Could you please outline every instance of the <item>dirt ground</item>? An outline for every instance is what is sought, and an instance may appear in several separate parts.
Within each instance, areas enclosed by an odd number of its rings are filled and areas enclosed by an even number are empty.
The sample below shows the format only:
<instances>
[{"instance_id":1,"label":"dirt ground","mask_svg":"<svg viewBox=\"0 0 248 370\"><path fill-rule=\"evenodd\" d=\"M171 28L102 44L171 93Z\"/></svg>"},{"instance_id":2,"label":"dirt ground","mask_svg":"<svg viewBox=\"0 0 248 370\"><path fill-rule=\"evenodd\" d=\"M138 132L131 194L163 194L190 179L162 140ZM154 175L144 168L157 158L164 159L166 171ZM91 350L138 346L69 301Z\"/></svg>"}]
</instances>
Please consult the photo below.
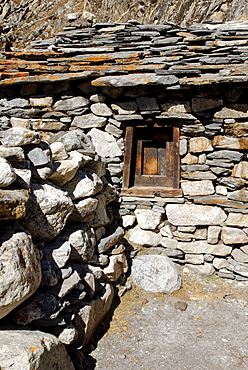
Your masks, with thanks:
<instances>
[{"instance_id":1,"label":"dirt ground","mask_svg":"<svg viewBox=\"0 0 248 370\"><path fill-rule=\"evenodd\" d=\"M99 369L110 370L134 370L138 369L149 370L171 369L176 370L207 370L226 369L224 370L248 369L248 281L240 282L214 277L203 278L191 272L186 273L181 271L184 287L170 295L147 293L135 286L121 298L121 302L116 302L117 306L97 331L88 360L87 370Z\"/></svg>"}]
</instances>

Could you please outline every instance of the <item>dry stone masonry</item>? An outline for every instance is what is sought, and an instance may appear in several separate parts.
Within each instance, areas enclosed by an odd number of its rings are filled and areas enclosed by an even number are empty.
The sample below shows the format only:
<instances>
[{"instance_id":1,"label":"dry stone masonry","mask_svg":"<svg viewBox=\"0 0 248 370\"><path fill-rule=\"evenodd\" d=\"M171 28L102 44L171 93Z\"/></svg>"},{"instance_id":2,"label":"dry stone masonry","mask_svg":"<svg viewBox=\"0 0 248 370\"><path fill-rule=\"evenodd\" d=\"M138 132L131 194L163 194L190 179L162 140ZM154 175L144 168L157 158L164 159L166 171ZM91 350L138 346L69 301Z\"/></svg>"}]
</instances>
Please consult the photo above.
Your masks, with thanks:
<instances>
[{"instance_id":1,"label":"dry stone masonry","mask_svg":"<svg viewBox=\"0 0 248 370\"><path fill-rule=\"evenodd\" d=\"M0 218L1 222L0 273L0 311L1 323L0 344L0 367L19 369L17 360L10 361L14 354L5 350L5 336L22 338L23 346L16 349L20 355L25 351L26 369L47 369L44 350L50 353L51 358L58 357L58 369L84 369L84 352L97 326L110 309L116 290L121 296L130 286L125 277L130 273L134 282L149 291L171 292L180 288L181 280L174 262L207 276L214 273L227 279L248 280L248 164L247 159L248 137L247 59L248 51L248 32L246 23L201 26L201 28L176 28L171 25L142 25L135 22L122 23L101 23L85 27L72 25L52 39L34 41L31 49L6 51L0 65L0 166ZM180 161L179 186L127 186L123 184L127 171L127 154L133 143L128 141L127 130L145 127L168 132L176 126L179 133L179 147L175 144L171 165ZM70 359L61 343L66 346Z\"/></svg>"}]
</instances>

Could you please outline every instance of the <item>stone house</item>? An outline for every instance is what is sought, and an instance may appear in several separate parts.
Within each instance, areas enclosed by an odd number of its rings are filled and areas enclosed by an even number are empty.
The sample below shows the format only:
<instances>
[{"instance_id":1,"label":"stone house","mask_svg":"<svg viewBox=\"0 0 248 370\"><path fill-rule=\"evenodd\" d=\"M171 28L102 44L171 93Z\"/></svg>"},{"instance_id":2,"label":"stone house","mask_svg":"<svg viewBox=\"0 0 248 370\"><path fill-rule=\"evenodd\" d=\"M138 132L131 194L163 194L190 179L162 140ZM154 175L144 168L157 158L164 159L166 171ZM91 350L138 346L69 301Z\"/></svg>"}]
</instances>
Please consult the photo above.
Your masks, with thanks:
<instances>
[{"instance_id":1,"label":"stone house","mask_svg":"<svg viewBox=\"0 0 248 370\"><path fill-rule=\"evenodd\" d=\"M126 257L141 247L155 247L174 261L205 275L213 274L230 279L246 280L248 276L248 164L247 159L248 137L247 57L248 53L248 33L245 23L210 25L199 28L180 29L172 25L141 25L136 22L107 24L100 23L88 28L68 27L52 39L35 41L29 50L4 52L0 67L0 112L1 138L0 155L4 169L0 184L0 216L3 227L12 227L16 221L29 232L42 254L42 286L61 301L78 303L93 297L99 279L103 277L112 298L111 283L118 282L128 268ZM54 311L56 305L52 298L46 296L50 308L45 314L31 319L37 326L48 325L42 318ZM6 311L3 316L29 297L40 284L40 278L34 288ZM88 341L91 331L85 334L82 345ZM20 324L23 316L20 312L15 321ZM55 292L55 288L61 279L60 290ZM87 288L79 290L83 280Z\"/></svg>"}]
</instances>

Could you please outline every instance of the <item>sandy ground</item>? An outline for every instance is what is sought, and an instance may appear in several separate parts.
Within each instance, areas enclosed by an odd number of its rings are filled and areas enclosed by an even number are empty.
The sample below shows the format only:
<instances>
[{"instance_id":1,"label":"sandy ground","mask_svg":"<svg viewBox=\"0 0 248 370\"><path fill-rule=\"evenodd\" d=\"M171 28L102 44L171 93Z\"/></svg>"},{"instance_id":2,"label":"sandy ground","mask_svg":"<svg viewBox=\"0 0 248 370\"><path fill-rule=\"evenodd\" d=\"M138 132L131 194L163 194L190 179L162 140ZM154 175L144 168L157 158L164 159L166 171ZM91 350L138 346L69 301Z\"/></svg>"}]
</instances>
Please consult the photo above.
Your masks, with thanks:
<instances>
[{"instance_id":1,"label":"sandy ground","mask_svg":"<svg viewBox=\"0 0 248 370\"><path fill-rule=\"evenodd\" d=\"M196 274L182 272L183 286L180 290L170 295L147 293L135 286L121 298L121 302L116 302L116 307L97 331L88 360L87 370L99 369L110 370L134 370L138 369L149 370L171 369L176 370L206 370L226 369L224 370L248 369L248 282L239 282L215 277L203 278Z\"/></svg>"}]
</instances>

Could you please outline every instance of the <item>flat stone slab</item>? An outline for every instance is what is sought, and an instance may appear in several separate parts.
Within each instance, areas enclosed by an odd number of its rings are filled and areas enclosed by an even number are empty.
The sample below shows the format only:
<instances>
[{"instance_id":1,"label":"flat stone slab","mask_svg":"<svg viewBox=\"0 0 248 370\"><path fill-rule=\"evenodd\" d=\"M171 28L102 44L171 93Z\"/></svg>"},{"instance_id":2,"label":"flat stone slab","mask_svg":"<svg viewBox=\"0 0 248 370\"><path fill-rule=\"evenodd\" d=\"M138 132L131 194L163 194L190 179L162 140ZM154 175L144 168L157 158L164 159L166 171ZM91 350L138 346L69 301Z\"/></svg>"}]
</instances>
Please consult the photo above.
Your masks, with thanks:
<instances>
[{"instance_id":1,"label":"flat stone slab","mask_svg":"<svg viewBox=\"0 0 248 370\"><path fill-rule=\"evenodd\" d=\"M99 78L93 81L92 85L96 86L119 87L137 86L144 85L158 85L169 86L177 84L178 78L173 75L165 76L157 75L152 73L150 74L136 74L124 76L107 76Z\"/></svg>"}]
</instances>

